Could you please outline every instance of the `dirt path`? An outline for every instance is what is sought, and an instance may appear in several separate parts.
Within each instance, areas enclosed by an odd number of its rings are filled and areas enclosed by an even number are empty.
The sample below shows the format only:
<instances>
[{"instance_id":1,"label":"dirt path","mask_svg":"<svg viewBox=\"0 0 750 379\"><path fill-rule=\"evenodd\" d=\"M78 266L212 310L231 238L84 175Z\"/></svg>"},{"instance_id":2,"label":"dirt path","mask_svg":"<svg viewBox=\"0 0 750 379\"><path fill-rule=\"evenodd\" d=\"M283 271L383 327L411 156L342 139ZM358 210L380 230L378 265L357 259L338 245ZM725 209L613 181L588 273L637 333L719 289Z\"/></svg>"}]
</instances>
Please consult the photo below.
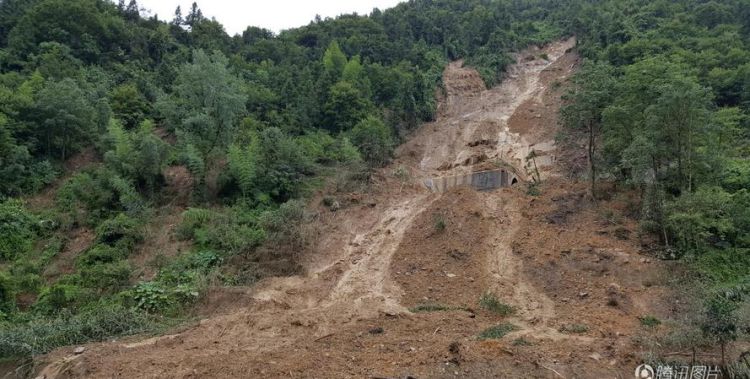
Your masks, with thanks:
<instances>
[{"instance_id":1,"label":"dirt path","mask_svg":"<svg viewBox=\"0 0 750 379\"><path fill-rule=\"evenodd\" d=\"M549 286L541 272L556 273L555 261L561 260L558 243L544 251L535 249L551 242L586 238L596 226L563 228L543 222L555 201L543 196L537 202L514 187L483 193L461 188L433 194L420 184L424 178L464 173L505 164L526 180L537 172L544 178L556 178L554 137L561 92L558 85L572 74L576 60L572 39L519 53L504 82L487 91L475 70L464 68L461 61L451 63L443 73L447 96L436 121L422 126L397 152L398 159L379 173L375 192L369 201L324 214L319 221L320 236L315 254L305 258L306 275L267 279L251 290L236 290L226 301L248 305L206 319L175 334L143 340L91 344L86 353L74 357L67 348L47 356L46 378L89 377L195 378L212 377L550 377L602 377L630 371L632 356L623 332L635 328L632 318L642 310L635 308L592 311L597 304L578 304L558 294L578 291L578 287L603 288L627 271L610 277L569 262L565 277L549 275L558 282L574 277L565 290ZM476 308L479 296L488 291L516 309L515 315L501 316ZM483 329L507 321L520 328L504 339L483 341L476 337ZM576 335L560 332L581 305L590 313L578 319L597 327ZM636 251L635 242L604 239L597 242L628 256ZM409 308L425 304L444 305L445 311L412 314ZM398 166L407 168L412 178L405 186L391 174ZM595 213L574 211L580 225L592 225ZM577 191L575 185L557 183L555 191ZM600 359L586 358L593 351L605 351ZM599 301L604 295L587 295L580 299ZM575 371L586 365L589 375ZM526 159L533 150L536 160Z\"/></svg>"}]
</instances>

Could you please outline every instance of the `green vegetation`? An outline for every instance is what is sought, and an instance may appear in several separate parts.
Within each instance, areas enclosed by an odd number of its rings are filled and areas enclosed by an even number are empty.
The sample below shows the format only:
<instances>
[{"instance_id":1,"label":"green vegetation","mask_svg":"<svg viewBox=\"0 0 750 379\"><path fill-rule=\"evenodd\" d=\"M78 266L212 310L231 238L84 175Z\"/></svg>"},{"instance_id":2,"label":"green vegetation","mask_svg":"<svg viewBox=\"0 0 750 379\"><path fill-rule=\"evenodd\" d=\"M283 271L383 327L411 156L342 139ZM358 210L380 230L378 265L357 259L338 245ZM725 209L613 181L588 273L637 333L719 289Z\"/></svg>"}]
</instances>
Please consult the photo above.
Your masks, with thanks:
<instances>
[{"instance_id":1,"label":"green vegetation","mask_svg":"<svg viewBox=\"0 0 750 379\"><path fill-rule=\"evenodd\" d=\"M649 315L647 315L639 317L640 324L646 327L655 327L661 324L661 321L657 318L653 316Z\"/></svg>"},{"instance_id":2,"label":"green vegetation","mask_svg":"<svg viewBox=\"0 0 750 379\"><path fill-rule=\"evenodd\" d=\"M409 311L414 313L427 312L445 311L462 310L466 310L466 308L464 307L448 306L448 305L433 303L428 303L424 304L420 304L408 309Z\"/></svg>"},{"instance_id":3,"label":"green vegetation","mask_svg":"<svg viewBox=\"0 0 750 379\"><path fill-rule=\"evenodd\" d=\"M434 227L436 232L443 232L446 228L447 226L445 218L442 214L437 213L433 215L433 221Z\"/></svg>"},{"instance_id":4,"label":"green vegetation","mask_svg":"<svg viewBox=\"0 0 750 379\"><path fill-rule=\"evenodd\" d=\"M513 340L512 345L515 346L530 346L533 344L530 342L522 337L520 337Z\"/></svg>"},{"instance_id":5,"label":"green vegetation","mask_svg":"<svg viewBox=\"0 0 750 379\"><path fill-rule=\"evenodd\" d=\"M576 334L581 334L585 333L589 331L589 327L587 325L578 323L572 323L574 324L570 324L562 325L559 329L559 331L563 333Z\"/></svg>"},{"instance_id":6,"label":"green vegetation","mask_svg":"<svg viewBox=\"0 0 750 379\"><path fill-rule=\"evenodd\" d=\"M585 140L588 169L578 174L589 176L591 199L601 198L596 182L603 180L615 183L621 190L638 193L637 215L643 234L649 234L659 242L657 249L664 258L683 259L694 277L691 285L700 289L702 301L695 302L687 312L695 314L695 319L679 321L682 338L679 347L693 349L715 345L724 346L748 333L738 327L743 310L747 308L750 265L749 169L750 165L750 104L748 74L750 70L750 28L747 1L662 1L650 2L631 0L578 4L580 14L573 27L578 38L578 50L585 60L573 81L562 113L565 129L562 140ZM653 325L657 319L641 318L643 325Z\"/></svg>"},{"instance_id":7,"label":"green vegetation","mask_svg":"<svg viewBox=\"0 0 750 379\"><path fill-rule=\"evenodd\" d=\"M22 323L12 324L0 329L0 356L7 357L17 357L41 354L48 352L57 347L77 344L89 341L99 341L116 336L126 335L145 332L156 331L158 327L157 321L133 308L116 306L100 305L95 308L74 315L70 314L61 314L51 318L34 318Z\"/></svg>"},{"instance_id":8,"label":"green vegetation","mask_svg":"<svg viewBox=\"0 0 750 379\"><path fill-rule=\"evenodd\" d=\"M484 309L501 316L508 316L515 313L515 308L511 306L500 301L494 294L488 292L483 294L479 301L479 306Z\"/></svg>"},{"instance_id":9,"label":"green vegetation","mask_svg":"<svg viewBox=\"0 0 750 379\"><path fill-rule=\"evenodd\" d=\"M499 325L488 328L484 330L479 334L478 339L482 340L489 339L499 339L503 337L509 333L519 330L519 327L513 324L509 323L504 323Z\"/></svg>"}]
</instances>

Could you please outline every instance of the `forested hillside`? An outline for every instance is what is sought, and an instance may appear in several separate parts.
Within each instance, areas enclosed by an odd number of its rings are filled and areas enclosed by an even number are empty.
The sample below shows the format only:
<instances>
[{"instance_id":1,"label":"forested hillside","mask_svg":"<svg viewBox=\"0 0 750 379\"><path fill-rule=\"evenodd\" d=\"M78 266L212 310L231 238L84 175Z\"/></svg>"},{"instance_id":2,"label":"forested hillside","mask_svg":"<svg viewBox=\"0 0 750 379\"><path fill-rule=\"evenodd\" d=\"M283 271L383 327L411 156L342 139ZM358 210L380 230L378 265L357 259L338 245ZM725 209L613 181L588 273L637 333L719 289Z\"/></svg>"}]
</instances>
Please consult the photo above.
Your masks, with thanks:
<instances>
[{"instance_id":1,"label":"forested hillside","mask_svg":"<svg viewBox=\"0 0 750 379\"><path fill-rule=\"evenodd\" d=\"M249 285L265 276L297 273L297 257L305 248L305 200L319 188L359 189L377 168L389 163L394 148L422 123L433 120L442 91L441 74L447 62L463 58L489 87L501 81L514 51L574 35L583 64L566 96L560 145L585 154L587 162L570 166L570 176L590 181L591 202L631 191L639 194L629 216L638 219L644 245L655 257L686 261L706 285L706 313L716 321L702 326L706 336L723 345L745 332L750 263L750 11L749 1L541 0L412 0L387 10L322 20L277 34L251 26L240 35L228 36L219 20L204 18L197 4L187 10L177 9L172 21L145 17L136 1L114 3L104 0L0 0L0 325L0 357L34 356L61 346L163 328L180 321L207 287ZM147 269L130 258L145 245L150 228L172 212L183 251L168 256L152 251ZM87 235L89 242L80 253L71 253L71 247Z\"/></svg>"}]
</instances>

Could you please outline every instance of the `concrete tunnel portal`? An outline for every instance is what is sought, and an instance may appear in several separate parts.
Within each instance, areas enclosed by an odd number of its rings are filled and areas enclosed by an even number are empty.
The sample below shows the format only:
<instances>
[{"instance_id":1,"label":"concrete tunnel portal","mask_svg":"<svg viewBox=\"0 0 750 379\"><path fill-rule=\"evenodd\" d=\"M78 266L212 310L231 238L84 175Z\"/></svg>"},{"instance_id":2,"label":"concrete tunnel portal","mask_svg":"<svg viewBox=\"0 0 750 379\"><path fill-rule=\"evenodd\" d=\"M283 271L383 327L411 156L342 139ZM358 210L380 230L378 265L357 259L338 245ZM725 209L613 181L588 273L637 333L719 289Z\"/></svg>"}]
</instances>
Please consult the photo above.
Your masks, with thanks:
<instances>
[{"instance_id":1,"label":"concrete tunnel portal","mask_svg":"<svg viewBox=\"0 0 750 379\"><path fill-rule=\"evenodd\" d=\"M518 183L519 179L517 175L507 169L498 169L492 170L482 171L452 176L430 178L423 181L425 186L433 192L444 192L456 187L467 186L480 191L485 191L505 187L509 187Z\"/></svg>"}]
</instances>

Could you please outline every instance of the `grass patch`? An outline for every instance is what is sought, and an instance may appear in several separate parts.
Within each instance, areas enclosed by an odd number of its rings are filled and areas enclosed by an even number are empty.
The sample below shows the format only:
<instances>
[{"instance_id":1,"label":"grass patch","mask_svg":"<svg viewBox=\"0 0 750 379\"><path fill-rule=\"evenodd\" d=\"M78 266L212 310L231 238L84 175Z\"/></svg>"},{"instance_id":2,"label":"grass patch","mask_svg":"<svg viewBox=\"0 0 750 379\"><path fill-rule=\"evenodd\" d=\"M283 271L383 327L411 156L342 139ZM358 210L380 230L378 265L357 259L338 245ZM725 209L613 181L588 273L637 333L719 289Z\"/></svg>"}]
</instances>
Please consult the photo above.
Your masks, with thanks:
<instances>
[{"instance_id":1,"label":"grass patch","mask_svg":"<svg viewBox=\"0 0 750 379\"><path fill-rule=\"evenodd\" d=\"M456 306L450 306L442 304L432 303L425 304L420 304L408 309L413 313L428 312L445 311L468 310L464 307Z\"/></svg>"},{"instance_id":2,"label":"grass patch","mask_svg":"<svg viewBox=\"0 0 750 379\"><path fill-rule=\"evenodd\" d=\"M539 187L538 183L534 182L527 184L527 187L526 194L532 196L539 196L541 195L541 191Z\"/></svg>"},{"instance_id":3,"label":"grass patch","mask_svg":"<svg viewBox=\"0 0 750 379\"><path fill-rule=\"evenodd\" d=\"M578 323L573 323L575 324L570 324L564 325L560 327L559 331L563 333L576 334L582 334L588 332L589 328L587 325Z\"/></svg>"},{"instance_id":4,"label":"grass patch","mask_svg":"<svg viewBox=\"0 0 750 379\"><path fill-rule=\"evenodd\" d=\"M531 346L532 344L532 343L522 337L518 337L520 338L516 338L512 343L513 346Z\"/></svg>"},{"instance_id":5,"label":"grass patch","mask_svg":"<svg viewBox=\"0 0 750 379\"><path fill-rule=\"evenodd\" d=\"M515 308L498 300L494 295L488 292L483 295L482 296L479 301L479 306L484 309L502 316L507 316L512 314L515 312Z\"/></svg>"},{"instance_id":6,"label":"grass patch","mask_svg":"<svg viewBox=\"0 0 750 379\"><path fill-rule=\"evenodd\" d=\"M499 325L488 328L481 332L478 337L480 340L493 339L499 339L503 337L509 333L520 329L516 325L509 323L504 323Z\"/></svg>"},{"instance_id":7,"label":"grass patch","mask_svg":"<svg viewBox=\"0 0 750 379\"><path fill-rule=\"evenodd\" d=\"M106 306L76 315L62 314L53 318L37 318L24 323L5 325L0 329L0 357L26 357L46 353L58 347L73 345L94 341L101 341L112 337L130 335L158 330L160 326L154 317L136 309L119 306Z\"/></svg>"},{"instance_id":8,"label":"grass patch","mask_svg":"<svg viewBox=\"0 0 750 379\"><path fill-rule=\"evenodd\" d=\"M441 214L435 214L433 217L434 226L436 231L439 232L443 232L446 228L446 222L443 215Z\"/></svg>"},{"instance_id":9,"label":"grass patch","mask_svg":"<svg viewBox=\"0 0 750 379\"><path fill-rule=\"evenodd\" d=\"M639 318L641 325L647 327L655 327L661 324L661 321L657 318L653 316L650 315L640 316Z\"/></svg>"}]
</instances>

